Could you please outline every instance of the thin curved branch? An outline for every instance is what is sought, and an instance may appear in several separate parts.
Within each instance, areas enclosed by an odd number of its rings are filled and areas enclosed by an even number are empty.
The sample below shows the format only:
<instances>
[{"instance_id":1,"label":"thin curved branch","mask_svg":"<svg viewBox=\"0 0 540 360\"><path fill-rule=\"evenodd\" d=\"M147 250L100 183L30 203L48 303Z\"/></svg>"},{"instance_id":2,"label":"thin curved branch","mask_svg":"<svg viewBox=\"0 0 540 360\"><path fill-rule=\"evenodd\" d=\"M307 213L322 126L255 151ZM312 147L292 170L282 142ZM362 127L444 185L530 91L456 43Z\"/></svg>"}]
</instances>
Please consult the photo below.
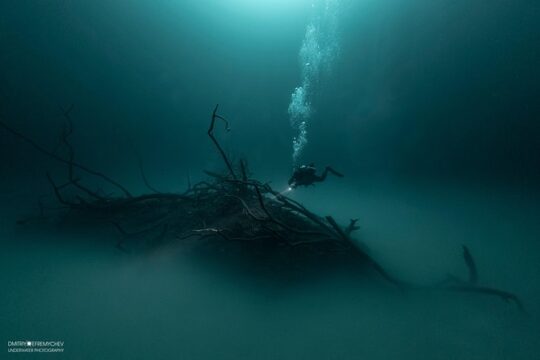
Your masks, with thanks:
<instances>
[{"instance_id":1,"label":"thin curved branch","mask_svg":"<svg viewBox=\"0 0 540 360\"><path fill-rule=\"evenodd\" d=\"M515 294L505 291L488 287L483 286L467 285L455 285L446 287L447 290L459 292L472 293L476 293L495 296L498 297L507 302L511 301L515 303L521 311L526 311L521 301Z\"/></svg>"},{"instance_id":2,"label":"thin curved branch","mask_svg":"<svg viewBox=\"0 0 540 360\"><path fill-rule=\"evenodd\" d=\"M108 182L119 189L128 197L132 197L131 193L124 187L120 184L114 180L107 176L102 173L98 172L76 162L70 161L63 158L57 155L46 149L29 138L16 130L12 128L4 122L0 120L0 126L13 135L18 138L30 145L40 152L55 160L59 162L79 169L89 174L94 176L99 177Z\"/></svg>"},{"instance_id":3,"label":"thin curved branch","mask_svg":"<svg viewBox=\"0 0 540 360\"><path fill-rule=\"evenodd\" d=\"M74 207L78 205L74 203L72 203L64 199L61 194L58 186L57 186L52 178L49 173L46 173L47 178L49 182L53 188L56 197L60 203L70 207Z\"/></svg>"},{"instance_id":4,"label":"thin curved branch","mask_svg":"<svg viewBox=\"0 0 540 360\"><path fill-rule=\"evenodd\" d=\"M145 173L143 164L142 159L139 152L135 149L136 158L137 156L138 165L141 177L146 187L151 191L155 193L162 193L162 192L153 187L150 183Z\"/></svg>"},{"instance_id":5,"label":"thin curved branch","mask_svg":"<svg viewBox=\"0 0 540 360\"><path fill-rule=\"evenodd\" d=\"M467 246L463 245L462 246L463 250L463 254L464 260L467 266L469 275L468 280L469 284L476 284L478 281L478 273L476 265L474 260Z\"/></svg>"},{"instance_id":6,"label":"thin curved branch","mask_svg":"<svg viewBox=\"0 0 540 360\"><path fill-rule=\"evenodd\" d=\"M213 112L211 121L210 126L207 132L210 138L215 145L222 157L232 177L233 177L236 181L237 177L229 160L224 151L217 140L213 135L216 120L219 119L225 122L226 127L226 131L230 131L229 125L227 120L217 114L217 109L218 111L219 104L217 104Z\"/></svg>"}]
</instances>

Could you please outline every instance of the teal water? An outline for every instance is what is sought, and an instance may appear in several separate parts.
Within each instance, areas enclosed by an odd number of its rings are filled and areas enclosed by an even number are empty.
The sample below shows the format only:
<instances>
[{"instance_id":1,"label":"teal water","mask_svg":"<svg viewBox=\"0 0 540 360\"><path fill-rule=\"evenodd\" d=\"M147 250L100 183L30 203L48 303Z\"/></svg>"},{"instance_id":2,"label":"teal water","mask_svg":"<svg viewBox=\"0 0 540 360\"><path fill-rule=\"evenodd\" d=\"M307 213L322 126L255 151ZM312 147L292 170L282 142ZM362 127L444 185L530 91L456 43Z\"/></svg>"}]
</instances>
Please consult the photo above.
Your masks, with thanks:
<instances>
[{"instance_id":1,"label":"teal water","mask_svg":"<svg viewBox=\"0 0 540 360\"><path fill-rule=\"evenodd\" d=\"M39 198L49 207L57 206L44 174L48 171L60 180L66 170L0 129L0 337L4 345L0 358L131 359L537 359L540 352L540 191L540 125L538 121L540 6L534 1L511 1L283 0L32 1L0 2L0 119L50 149L56 149L64 121L61 109L73 105L73 143L78 161L111 175L136 193L145 192L138 168L137 151L151 183L162 191L184 191L188 177L194 182L205 178L203 170L220 170L224 165L205 134L215 103L230 123L231 132L218 131L218 138L232 159L246 158L256 177L284 191L293 166L314 161L318 167L331 165L346 175L313 187L297 189L288 194L322 216L331 214L341 223L359 217L357 238L387 270L404 280L421 285L440 280L449 273L467 276L460 246L467 245L476 259L481 283L519 294L527 313L499 299L468 294L397 290L371 271L355 271L324 265L308 274L298 270L284 276L261 275L225 252L206 257L179 243L149 253L126 255L114 247L119 235L112 229L73 226L53 216L46 221L37 217ZM62 340L66 345L64 354L7 354L7 342L14 340ZM84 178L90 186L104 186L94 179ZM16 221L31 218L23 226Z\"/></svg>"}]
</instances>

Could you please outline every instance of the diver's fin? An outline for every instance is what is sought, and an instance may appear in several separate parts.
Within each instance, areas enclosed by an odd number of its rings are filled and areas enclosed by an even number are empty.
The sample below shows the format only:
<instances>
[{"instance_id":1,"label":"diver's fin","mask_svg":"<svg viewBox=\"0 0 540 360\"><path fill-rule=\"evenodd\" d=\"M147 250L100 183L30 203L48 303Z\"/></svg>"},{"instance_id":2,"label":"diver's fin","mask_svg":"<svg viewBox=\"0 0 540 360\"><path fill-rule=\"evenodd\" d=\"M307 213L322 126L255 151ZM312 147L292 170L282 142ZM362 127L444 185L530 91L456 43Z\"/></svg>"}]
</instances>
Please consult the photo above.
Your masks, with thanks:
<instances>
[{"instance_id":1,"label":"diver's fin","mask_svg":"<svg viewBox=\"0 0 540 360\"><path fill-rule=\"evenodd\" d=\"M326 172L327 171L338 177L344 177L344 175L336 171L332 168L329 166L327 166L326 168Z\"/></svg>"}]
</instances>

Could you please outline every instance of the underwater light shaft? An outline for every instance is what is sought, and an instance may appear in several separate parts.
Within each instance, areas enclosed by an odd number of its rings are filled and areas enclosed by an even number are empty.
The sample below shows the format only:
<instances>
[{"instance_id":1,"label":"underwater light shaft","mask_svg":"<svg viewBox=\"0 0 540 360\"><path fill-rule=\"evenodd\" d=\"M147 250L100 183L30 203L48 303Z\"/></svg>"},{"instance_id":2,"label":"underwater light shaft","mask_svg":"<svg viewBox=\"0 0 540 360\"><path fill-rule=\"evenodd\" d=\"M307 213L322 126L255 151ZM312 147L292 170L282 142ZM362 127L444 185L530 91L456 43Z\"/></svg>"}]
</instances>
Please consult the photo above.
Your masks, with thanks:
<instances>
[{"instance_id":1,"label":"underwater light shaft","mask_svg":"<svg viewBox=\"0 0 540 360\"><path fill-rule=\"evenodd\" d=\"M313 2L313 0L233 0L233 2L246 5L246 6L267 7L292 7L308 3L308 4Z\"/></svg>"},{"instance_id":2,"label":"underwater light shaft","mask_svg":"<svg viewBox=\"0 0 540 360\"><path fill-rule=\"evenodd\" d=\"M312 0L224 0L234 6L243 9L247 9L253 11L275 12L276 11L280 12L293 10L308 6L315 2Z\"/></svg>"}]
</instances>

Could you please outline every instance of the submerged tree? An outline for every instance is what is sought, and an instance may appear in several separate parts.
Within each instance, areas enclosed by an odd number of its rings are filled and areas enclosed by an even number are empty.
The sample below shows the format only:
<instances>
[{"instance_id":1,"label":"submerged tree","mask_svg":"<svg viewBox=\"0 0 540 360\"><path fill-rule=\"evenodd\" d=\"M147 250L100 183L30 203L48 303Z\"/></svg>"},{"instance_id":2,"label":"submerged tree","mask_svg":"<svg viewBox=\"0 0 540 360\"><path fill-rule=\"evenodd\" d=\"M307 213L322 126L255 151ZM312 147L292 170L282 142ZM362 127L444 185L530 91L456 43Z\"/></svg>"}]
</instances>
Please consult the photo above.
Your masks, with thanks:
<instances>
[{"instance_id":1,"label":"submerged tree","mask_svg":"<svg viewBox=\"0 0 540 360\"><path fill-rule=\"evenodd\" d=\"M358 219L352 219L347 226L340 226L332 216L320 216L312 212L299 202L273 189L269 184L252 177L244 160L233 164L214 135L218 121L223 123L229 132L229 122L218 114L217 104L212 114L207 134L219 153L226 168L225 173L205 172L210 178L189 186L184 193L166 193L155 190L149 183L140 164L143 180L151 192L135 196L117 181L106 175L77 162L69 138L73 130L69 109L63 112L67 122L60 139L67 150L68 157L64 158L38 144L0 119L0 127L27 143L43 154L68 166L68 177L63 183L57 183L49 173L47 177L57 199L66 209L66 214L81 219L89 219L105 224L111 224L121 233L121 238L116 245L121 251L130 252L135 244L144 247L153 247L176 241L205 241L215 244L236 244L251 251L280 253L275 262L286 258L295 262L308 256L316 259L330 256L339 259L353 259L371 267L386 281L400 289L426 289L473 293L495 296L514 303L523 310L522 304L517 296L509 292L479 285L476 265L468 248L463 245L463 257L469 272L468 280L449 275L445 280L431 286L418 286L402 281L390 274L371 256L364 244L352 238L352 234L359 229L357 225ZM85 173L99 178L118 190L122 195L107 195L85 186L77 173Z\"/></svg>"}]
</instances>

